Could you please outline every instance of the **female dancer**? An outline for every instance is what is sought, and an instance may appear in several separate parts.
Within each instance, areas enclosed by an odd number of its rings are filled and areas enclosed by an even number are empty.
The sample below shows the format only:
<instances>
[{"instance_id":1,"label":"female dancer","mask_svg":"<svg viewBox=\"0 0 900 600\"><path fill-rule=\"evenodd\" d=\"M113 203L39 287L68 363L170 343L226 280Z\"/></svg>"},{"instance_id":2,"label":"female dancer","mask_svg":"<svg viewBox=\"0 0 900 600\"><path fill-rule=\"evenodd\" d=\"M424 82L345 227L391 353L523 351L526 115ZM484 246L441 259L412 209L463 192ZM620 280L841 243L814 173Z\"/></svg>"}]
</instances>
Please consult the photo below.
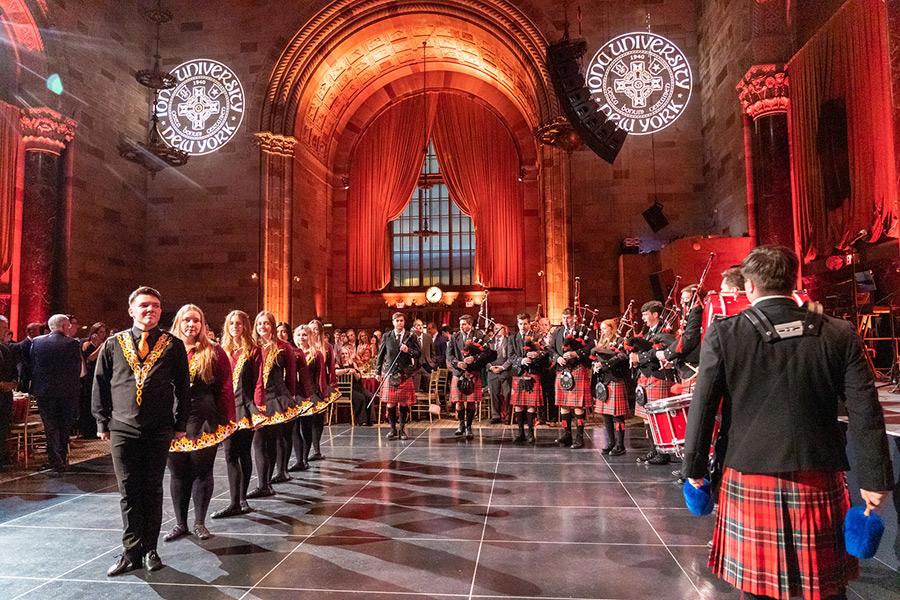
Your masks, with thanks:
<instances>
[{"instance_id":1,"label":"female dancer","mask_svg":"<svg viewBox=\"0 0 900 600\"><path fill-rule=\"evenodd\" d=\"M626 383L629 377L628 356L621 350L622 340L617 337L618 319L606 319L600 323L600 336L593 352L597 359L594 363L594 371L597 377L604 385L604 392L594 398L594 412L603 415L608 445L601 449L601 453L616 456L625 454L624 438L625 434L625 420L629 414L629 408L626 390Z\"/></svg>"},{"instance_id":2,"label":"female dancer","mask_svg":"<svg viewBox=\"0 0 900 600\"><path fill-rule=\"evenodd\" d=\"M188 534L187 522L190 500L193 495L195 516L194 533L201 541L212 537L204 524L214 488L213 468L218 445L235 431L235 405L230 364L225 350L209 341L206 321L201 309L194 305L188 304L180 308L173 320L172 333L184 342L189 360L191 408L185 437L172 441L168 461L171 476L170 487L177 525L163 538L167 543Z\"/></svg>"},{"instance_id":3,"label":"female dancer","mask_svg":"<svg viewBox=\"0 0 900 600\"><path fill-rule=\"evenodd\" d=\"M255 394L259 371L259 350L252 338L249 316L244 311L234 310L227 315L222 331L222 349L227 353L231 365L235 404L235 417L237 429L224 443L225 457L230 493L230 505L212 514L212 519L225 518L247 513L252 511L246 499L252 472L252 444L254 433L253 427L265 419L259 414L255 401Z\"/></svg>"},{"instance_id":4,"label":"female dancer","mask_svg":"<svg viewBox=\"0 0 900 600\"><path fill-rule=\"evenodd\" d=\"M263 310L256 316L254 328L254 338L260 348L260 357L261 365L257 386L262 388L264 405L259 408L265 418L253 439L254 458L258 480L258 487L247 494L247 498L267 497L276 494L270 484L288 481L287 473L280 473L283 477L275 479L273 475L276 460L277 446L283 443L282 429L278 426L298 417L300 411L296 399L296 361L293 347L275 337L276 322L273 313Z\"/></svg>"},{"instance_id":5,"label":"female dancer","mask_svg":"<svg viewBox=\"0 0 900 600\"><path fill-rule=\"evenodd\" d=\"M289 324L285 322L281 322L277 324L276 331L276 336L279 340L289 344L290 345L292 344L291 333L291 328Z\"/></svg>"},{"instance_id":6,"label":"female dancer","mask_svg":"<svg viewBox=\"0 0 900 600\"><path fill-rule=\"evenodd\" d=\"M308 325L310 343L317 356L316 361L310 364L310 374L314 393L319 403L328 401L331 393L335 389L337 382L334 352L332 346L322 337L323 327L321 322L317 320L311 320ZM305 442L311 447L304 449L307 454L312 450L312 455L307 459L311 461L324 460L320 447L321 437L324 431L324 409L311 416L311 426L310 437L304 437Z\"/></svg>"}]
</instances>

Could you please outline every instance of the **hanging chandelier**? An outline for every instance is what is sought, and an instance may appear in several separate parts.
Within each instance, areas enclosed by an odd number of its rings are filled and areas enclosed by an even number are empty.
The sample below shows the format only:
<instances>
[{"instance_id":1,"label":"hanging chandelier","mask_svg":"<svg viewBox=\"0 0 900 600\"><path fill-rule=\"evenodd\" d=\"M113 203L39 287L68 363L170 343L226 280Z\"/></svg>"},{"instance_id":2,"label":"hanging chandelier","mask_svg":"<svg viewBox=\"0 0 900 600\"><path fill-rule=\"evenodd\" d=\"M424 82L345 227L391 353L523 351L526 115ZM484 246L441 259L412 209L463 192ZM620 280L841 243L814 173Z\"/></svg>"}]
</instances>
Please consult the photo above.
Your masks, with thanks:
<instances>
[{"instance_id":1,"label":"hanging chandelier","mask_svg":"<svg viewBox=\"0 0 900 600\"><path fill-rule=\"evenodd\" d=\"M426 239L439 234L437 231L431 229L429 225L430 207L430 190L431 186L427 180L427 175L422 173L418 188L421 210L419 217L420 227L412 232L413 235ZM423 154L426 160L428 160L428 150L429 144L428 131L427 83L426 79L427 59L426 54L427 40L422 42L422 62L423 84L422 88L423 124Z\"/></svg>"},{"instance_id":2,"label":"hanging chandelier","mask_svg":"<svg viewBox=\"0 0 900 600\"><path fill-rule=\"evenodd\" d=\"M145 17L156 26L154 63L151 68L139 70L135 74L135 79L140 85L153 90L153 98L150 108L151 117L146 141L122 140L118 147L119 155L127 160L139 164L153 176L166 167L180 167L188 162L188 153L164 143L158 131L158 119L155 108L160 90L174 88L178 81L172 73L162 70L160 64L160 25L172 20L172 13L161 7L161 0L157 0L156 7L145 11Z\"/></svg>"}]
</instances>

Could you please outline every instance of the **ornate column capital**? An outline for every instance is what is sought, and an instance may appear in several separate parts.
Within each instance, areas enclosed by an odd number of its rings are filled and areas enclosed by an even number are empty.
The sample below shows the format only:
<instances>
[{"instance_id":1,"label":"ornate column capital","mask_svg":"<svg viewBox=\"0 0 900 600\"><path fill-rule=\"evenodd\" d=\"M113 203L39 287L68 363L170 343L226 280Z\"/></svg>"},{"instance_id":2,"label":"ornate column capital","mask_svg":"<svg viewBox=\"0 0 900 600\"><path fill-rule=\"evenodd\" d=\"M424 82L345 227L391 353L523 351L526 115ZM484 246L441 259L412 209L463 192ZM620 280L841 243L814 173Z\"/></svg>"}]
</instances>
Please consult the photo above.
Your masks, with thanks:
<instances>
[{"instance_id":1,"label":"ornate column capital","mask_svg":"<svg viewBox=\"0 0 900 600\"><path fill-rule=\"evenodd\" d=\"M23 109L20 118L23 139L26 151L39 151L60 154L70 142L74 139L77 122L69 117L65 117L55 110L44 107Z\"/></svg>"},{"instance_id":2,"label":"ornate column capital","mask_svg":"<svg viewBox=\"0 0 900 600\"><path fill-rule=\"evenodd\" d=\"M259 132L254 134L260 148L264 153L287 157L293 157L294 148L298 141L295 137L269 132Z\"/></svg>"},{"instance_id":3,"label":"ornate column capital","mask_svg":"<svg viewBox=\"0 0 900 600\"><path fill-rule=\"evenodd\" d=\"M780 64L765 64L763 65L755 65L750 68L736 87L743 112L754 120L763 115L782 113L786 113L789 106L789 78L784 65Z\"/></svg>"}]
</instances>

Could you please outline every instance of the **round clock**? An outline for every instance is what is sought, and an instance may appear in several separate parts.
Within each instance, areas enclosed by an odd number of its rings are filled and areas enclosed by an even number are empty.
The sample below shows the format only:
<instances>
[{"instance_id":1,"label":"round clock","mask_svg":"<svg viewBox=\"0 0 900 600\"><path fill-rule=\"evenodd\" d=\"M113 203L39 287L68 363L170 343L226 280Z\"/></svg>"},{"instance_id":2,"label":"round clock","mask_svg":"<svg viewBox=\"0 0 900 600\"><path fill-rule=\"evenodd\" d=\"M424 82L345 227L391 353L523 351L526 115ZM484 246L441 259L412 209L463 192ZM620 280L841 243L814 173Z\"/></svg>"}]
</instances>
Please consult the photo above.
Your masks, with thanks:
<instances>
[{"instance_id":1,"label":"round clock","mask_svg":"<svg viewBox=\"0 0 900 600\"><path fill-rule=\"evenodd\" d=\"M426 299L429 303L437 303L441 300L443 292L439 287L433 286L427 290L425 295Z\"/></svg>"}]
</instances>

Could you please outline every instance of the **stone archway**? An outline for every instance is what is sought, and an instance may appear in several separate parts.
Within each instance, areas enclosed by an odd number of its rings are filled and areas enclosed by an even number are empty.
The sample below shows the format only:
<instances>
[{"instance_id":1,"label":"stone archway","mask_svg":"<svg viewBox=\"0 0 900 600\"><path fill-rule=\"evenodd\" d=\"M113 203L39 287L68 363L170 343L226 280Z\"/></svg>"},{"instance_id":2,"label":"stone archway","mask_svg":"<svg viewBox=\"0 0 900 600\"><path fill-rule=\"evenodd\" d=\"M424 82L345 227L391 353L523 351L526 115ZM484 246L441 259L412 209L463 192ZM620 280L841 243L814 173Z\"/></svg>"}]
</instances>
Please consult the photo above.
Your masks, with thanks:
<instances>
[{"instance_id":1,"label":"stone archway","mask_svg":"<svg viewBox=\"0 0 900 600\"><path fill-rule=\"evenodd\" d=\"M328 231L332 206L343 202L341 181L355 140L374 116L400 98L422 90L422 43L427 47L427 86L430 91L445 89L483 99L491 104L516 139L527 175L537 196L539 216L561 213L546 206L551 195L564 195L564 156L549 156L555 151L537 146L533 130L557 116L558 108L544 63L546 39L520 10L504 0L338 0L313 17L289 43L273 70L262 110L259 138L262 154L261 264L263 304L278 314L288 315L300 310L327 315L329 271L325 266L330 255ZM558 260L555 277L565 281L567 260ZM293 292L306 281L324 283L299 295ZM299 219L293 204L302 197L307 216ZM294 247L296 238L302 238L302 254ZM303 298L313 298L312 306L302 306ZM548 165L553 173L545 178ZM322 227L310 226L311 220Z\"/></svg>"}]
</instances>

